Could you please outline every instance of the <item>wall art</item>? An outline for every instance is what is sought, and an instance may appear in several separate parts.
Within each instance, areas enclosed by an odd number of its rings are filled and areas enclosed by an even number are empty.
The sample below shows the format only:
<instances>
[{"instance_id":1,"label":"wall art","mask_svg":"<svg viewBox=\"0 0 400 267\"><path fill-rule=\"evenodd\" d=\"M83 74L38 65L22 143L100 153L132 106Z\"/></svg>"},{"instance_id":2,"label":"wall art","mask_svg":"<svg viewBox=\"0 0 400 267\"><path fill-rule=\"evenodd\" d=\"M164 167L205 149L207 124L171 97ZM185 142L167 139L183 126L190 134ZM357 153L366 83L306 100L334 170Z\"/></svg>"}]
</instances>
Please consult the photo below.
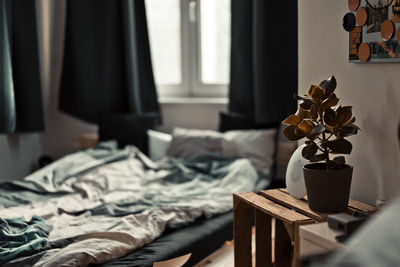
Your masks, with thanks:
<instances>
[{"instance_id":1,"label":"wall art","mask_svg":"<svg viewBox=\"0 0 400 267\"><path fill-rule=\"evenodd\" d=\"M344 15L342 23L344 28L349 34L349 51L348 56L349 62L400 62L400 0L348 0L348 4L349 12Z\"/></svg>"}]
</instances>

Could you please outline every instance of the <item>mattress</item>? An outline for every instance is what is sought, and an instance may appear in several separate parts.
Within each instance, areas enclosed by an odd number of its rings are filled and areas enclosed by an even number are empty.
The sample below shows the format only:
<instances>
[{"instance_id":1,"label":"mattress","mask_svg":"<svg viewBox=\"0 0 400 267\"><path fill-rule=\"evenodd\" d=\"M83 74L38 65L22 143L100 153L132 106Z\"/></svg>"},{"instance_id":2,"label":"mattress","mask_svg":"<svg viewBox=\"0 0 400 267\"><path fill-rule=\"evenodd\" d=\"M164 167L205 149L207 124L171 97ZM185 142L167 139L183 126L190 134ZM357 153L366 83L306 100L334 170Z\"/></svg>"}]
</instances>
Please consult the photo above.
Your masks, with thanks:
<instances>
[{"instance_id":1,"label":"mattress","mask_svg":"<svg viewBox=\"0 0 400 267\"><path fill-rule=\"evenodd\" d=\"M193 266L222 246L226 240L233 240L233 228L232 211L209 219L201 218L184 228L175 230L170 229L157 239L151 243L120 258L108 262L100 265L92 265L90 266L112 267L121 266L141 267L152 266L153 262L161 261L192 253L190 260L183 266Z\"/></svg>"}]
</instances>

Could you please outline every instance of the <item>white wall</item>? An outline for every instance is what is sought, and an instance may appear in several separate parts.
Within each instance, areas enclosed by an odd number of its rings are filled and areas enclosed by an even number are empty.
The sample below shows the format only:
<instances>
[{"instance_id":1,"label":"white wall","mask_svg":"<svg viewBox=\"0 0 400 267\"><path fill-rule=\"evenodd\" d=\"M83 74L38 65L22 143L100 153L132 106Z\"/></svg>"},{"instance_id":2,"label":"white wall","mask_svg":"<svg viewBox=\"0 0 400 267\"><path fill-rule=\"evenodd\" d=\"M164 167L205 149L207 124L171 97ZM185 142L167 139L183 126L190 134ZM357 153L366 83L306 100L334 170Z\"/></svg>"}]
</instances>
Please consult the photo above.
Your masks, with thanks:
<instances>
[{"instance_id":1,"label":"white wall","mask_svg":"<svg viewBox=\"0 0 400 267\"><path fill-rule=\"evenodd\" d=\"M200 129L206 129L217 130L219 121L219 112L227 109L227 104L210 104L212 103L202 104L199 103L195 104L176 104L166 103L161 105L163 117L163 124L158 130L166 132L171 132L172 128L175 127L191 128Z\"/></svg>"},{"instance_id":2,"label":"white wall","mask_svg":"<svg viewBox=\"0 0 400 267\"><path fill-rule=\"evenodd\" d=\"M22 178L37 167L37 161L40 155L46 154L56 158L60 157L73 151L73 144L76 137L83 133L97 132L97 126L86 123L58 111L58 91L62 59L65 0L54 1L50 0L36 0L38 5L38 20L40 48L40 58L46 131L41 133L10 135L0 135L0 181L18 179ZM205 129L217 129L218 121L218 112L225 109L225 105L221 104L162 104L164 123L159 129L168 132L175 126Z\"/></svg>"},{"instance_id":3,"label":"white wall","mask_svg":"<svg viewBox=\"0 0 400 267\"><path fill-rule=\"evenodd\" d=\"M306 94L310 86L334 74L338 82L337 94L342 104L354 106L353 111L362 130L358 135L349 139L353 144L353 152L348 158L348 162L354 166L354 173L351 194L353 198L373 203L378 199L387 200L393 197L400 188L400 151L397 135L397 131L400 120L400 82L399 78L400 63L376 63L360 64L348 63L348 33L344 31L341 25L343 16L348 12L347 0L299 0L299 93Z\"/></svg>"}]
</instances>

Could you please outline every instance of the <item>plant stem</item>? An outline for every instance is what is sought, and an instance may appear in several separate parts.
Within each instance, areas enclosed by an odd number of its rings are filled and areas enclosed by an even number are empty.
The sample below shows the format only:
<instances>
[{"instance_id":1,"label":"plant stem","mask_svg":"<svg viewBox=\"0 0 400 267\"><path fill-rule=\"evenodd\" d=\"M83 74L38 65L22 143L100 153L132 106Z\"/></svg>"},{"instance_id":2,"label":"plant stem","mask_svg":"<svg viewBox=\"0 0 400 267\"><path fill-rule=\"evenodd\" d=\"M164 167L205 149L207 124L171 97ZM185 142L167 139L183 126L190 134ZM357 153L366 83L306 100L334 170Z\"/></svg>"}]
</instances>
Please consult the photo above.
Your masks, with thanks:
<instances>
[{"instance_id":1,"label":"plant stem","mask_svg":"<svg viewBox=\"0 0 400 267\"><path fill-rule=\"evenodd\" d=\"M329 152L327 147L325 147L323 152L324 152L326 163L326 167L328 171L329 168ZM324 131L322 134L322 136L323 142L327 141L326 136Z\"/></svg>"},{"instance_id":2,"label":"plant stem","mask_svg":"<svg viewBox=\"0 0 400 267\"><path fill-rule=\"evenodd\" d=\"M324 149L323 153L325 156L326 165L327 171L329 168L329 152L328 147L324 147ZM320 121L321 124L324 125L325 125L324 119L322 113L319 113ZM327 141L326 135L324 131L322 134L322 141L323 143ZM331 136L328 137L328 138L329 139ZM320 102L319 105L321 104Z\"/></svg>"}]
</instances>

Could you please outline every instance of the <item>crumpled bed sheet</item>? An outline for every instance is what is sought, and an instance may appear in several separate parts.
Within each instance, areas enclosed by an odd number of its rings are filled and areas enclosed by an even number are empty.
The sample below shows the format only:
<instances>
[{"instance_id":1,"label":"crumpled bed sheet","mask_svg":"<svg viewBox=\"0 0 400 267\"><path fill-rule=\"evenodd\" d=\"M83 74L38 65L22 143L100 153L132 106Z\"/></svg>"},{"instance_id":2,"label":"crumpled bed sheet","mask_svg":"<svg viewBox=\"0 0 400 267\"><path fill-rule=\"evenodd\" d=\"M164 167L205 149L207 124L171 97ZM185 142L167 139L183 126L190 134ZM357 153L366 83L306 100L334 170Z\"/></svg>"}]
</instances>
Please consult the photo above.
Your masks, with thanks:
<instances>
[{"instance_id":1,"label":"crumpled bed sheet","mask_svg":"<svg viewBox=\"0 0 400 267\"><path fill-rule=\"evenodd\" d=\"M92 263L102 263L122 256L150 242L162 234L167 227L179 228L202 216L209 217L232 210L232 193L239 191L253 191L259 178L255 169L247 159L233 159L211 154L206 154L190 160L171 159L167 161L154 163L134 147L127 147L122 151L109 144L104 144L98 148L73 154L66 157L12 185L39 194L47 194L47 202L23 200L23 206L16 200L14 204L8 198L7 207L0 208L0 217L24 216L26 218L35 215L41 216L54 226L49 236L49 241L44 248L37 253L9 261L5 266L86 266ZM0 206L3 194L0 190Z\"/></svg>"}]
</instances>

